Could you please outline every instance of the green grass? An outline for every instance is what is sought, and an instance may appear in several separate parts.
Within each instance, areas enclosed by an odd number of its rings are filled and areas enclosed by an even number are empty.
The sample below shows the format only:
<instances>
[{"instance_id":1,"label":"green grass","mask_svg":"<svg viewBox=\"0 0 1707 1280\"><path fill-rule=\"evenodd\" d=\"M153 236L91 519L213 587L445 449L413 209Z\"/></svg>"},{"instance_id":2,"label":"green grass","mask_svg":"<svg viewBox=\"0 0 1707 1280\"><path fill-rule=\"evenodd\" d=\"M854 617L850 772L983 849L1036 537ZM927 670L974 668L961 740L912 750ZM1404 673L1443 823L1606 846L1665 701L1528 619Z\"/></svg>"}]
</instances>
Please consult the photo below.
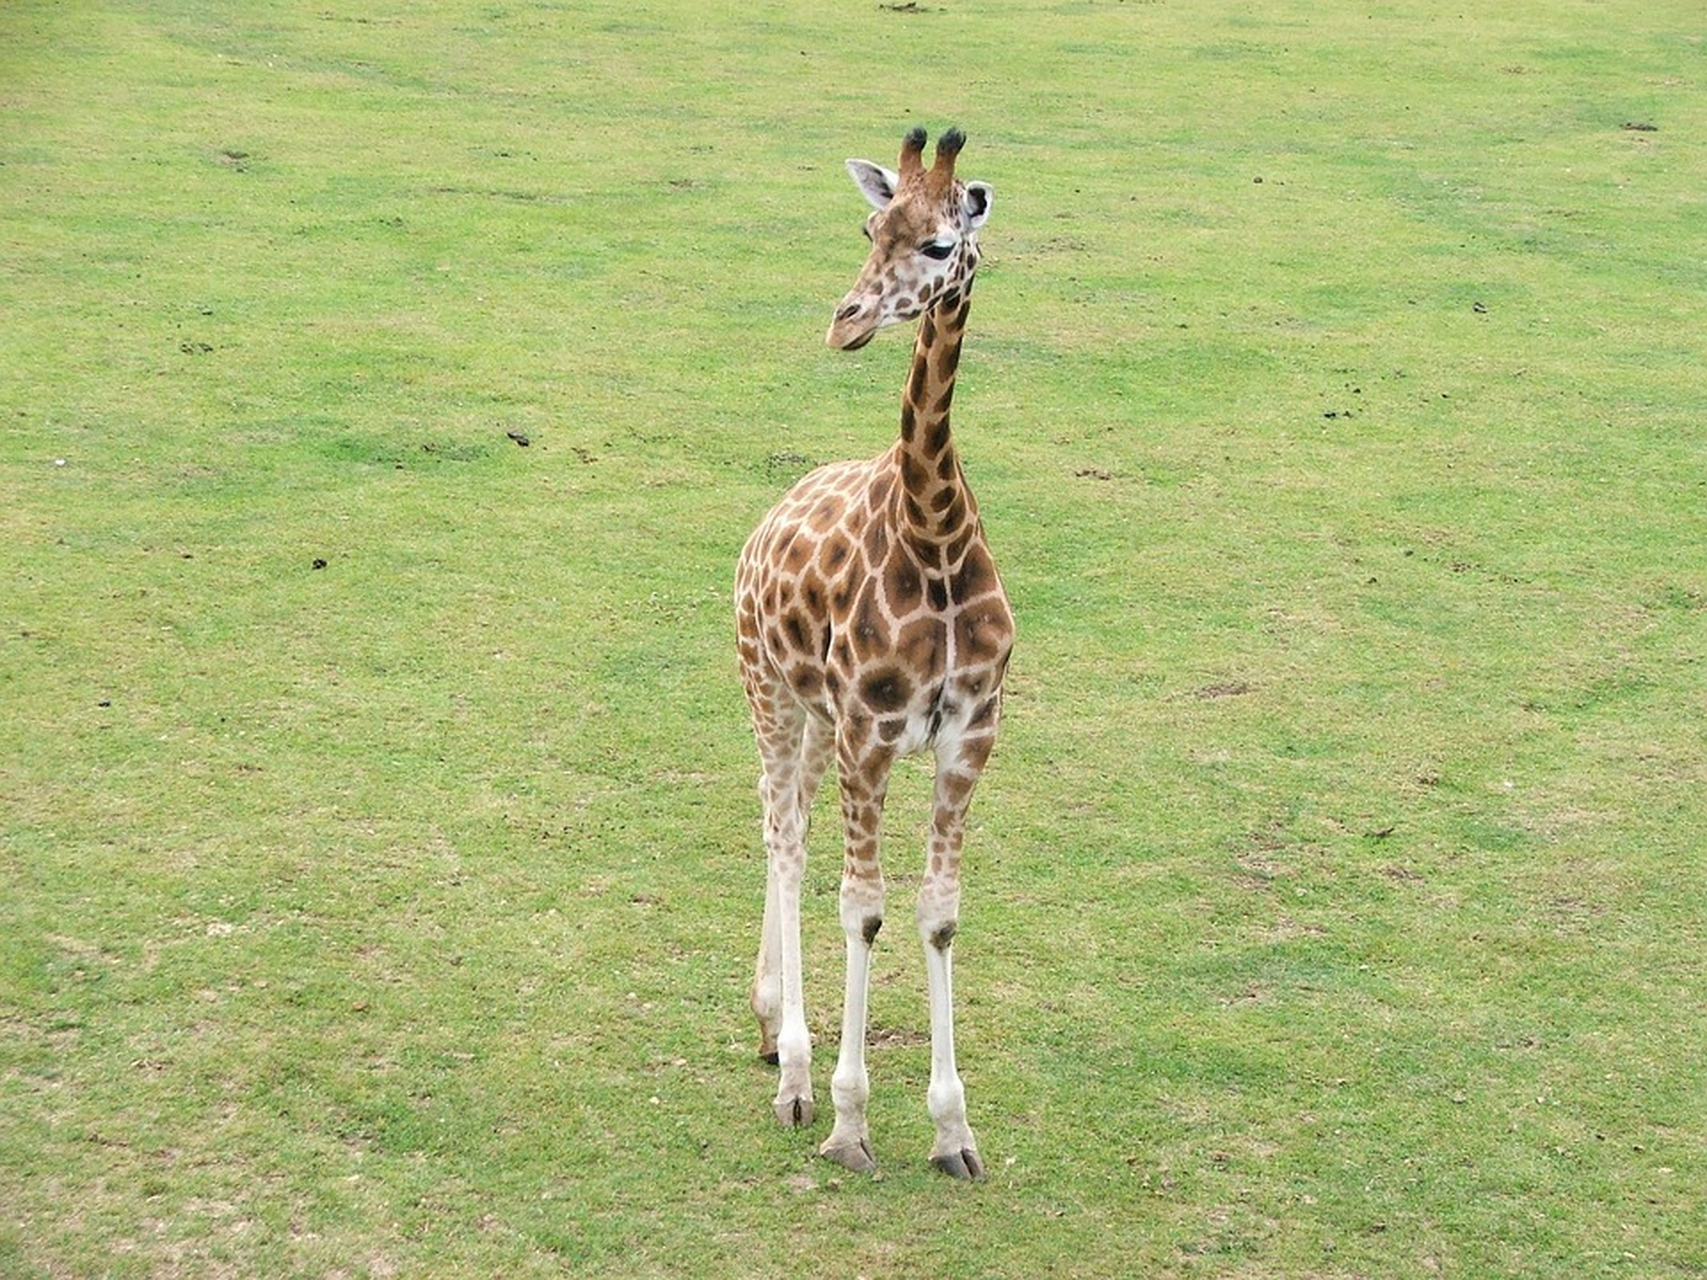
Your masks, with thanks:
<instances>
[{"instance_id":1,"label":"green grass","mask_svg":"<svg viewBox=\"0 0 1707 1280\"><path fill-rule=\"evenodd\" d=\"M1707 657L1707 258L1707 52L1693 4L1152 3L666 4L65 6L26 0L0 8L0 1184L0 1274L33 1277L548 1275L1699 1276L1707 1272L1707 1089L1702 1082ZM969 131L962 169L997 190L959 400L962 446L1021 625L1003 737L976 804L958 967L962 1067L990 1179L968 1189L929 1172L923 965L904 929L880 950L872 1002L875 1180L844 1175L774 1123L745 1000L763 890L752 751L734 668L728 598L734 552L779 491L813 461L875 453L892 438L906 339L841 356L820 335L864 252L844 155L889 160L908 124ZM825 1100L841 990L833 824L821 819L807 902L808 997ZM905 769L891 799L889 878L906 914L927 783Z\"/></svg>"}]
</instances>

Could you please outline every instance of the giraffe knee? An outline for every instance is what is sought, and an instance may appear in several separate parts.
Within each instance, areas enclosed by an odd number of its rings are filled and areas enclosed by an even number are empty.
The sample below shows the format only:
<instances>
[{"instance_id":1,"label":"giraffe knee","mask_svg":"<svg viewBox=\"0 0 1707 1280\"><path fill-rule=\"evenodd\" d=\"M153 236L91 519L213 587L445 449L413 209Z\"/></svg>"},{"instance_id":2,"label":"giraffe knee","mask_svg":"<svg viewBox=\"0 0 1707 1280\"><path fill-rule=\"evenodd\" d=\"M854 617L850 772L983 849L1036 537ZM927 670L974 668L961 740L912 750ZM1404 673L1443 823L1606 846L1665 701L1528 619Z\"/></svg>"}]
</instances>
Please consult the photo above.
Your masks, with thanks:
<instances>
[{"instance_id":1,"label":"giraffe knee","mask_svg":"<svg viewBox=\"0 0 1707 1280\"><path fill-rule=\"evenodd\" d=\"M840 895L840 915L845 934L849 941L861 939L868 948L873 944L883 924L885 903L884 887L880 874L869 878L845 870Z\"/></svg>"},{"instance_id":2,"label":"giraffe knee","mask_svg":"<svg viewBox=\"0 0 1707 1280\"><path fill-rule=\"evenodd\" d=\"M944 955L948 953L958 929L958 894L942 895L931 893L927 887L918 904L916 916L919 936L927 948Z\"/></svg>"}]
</instances>

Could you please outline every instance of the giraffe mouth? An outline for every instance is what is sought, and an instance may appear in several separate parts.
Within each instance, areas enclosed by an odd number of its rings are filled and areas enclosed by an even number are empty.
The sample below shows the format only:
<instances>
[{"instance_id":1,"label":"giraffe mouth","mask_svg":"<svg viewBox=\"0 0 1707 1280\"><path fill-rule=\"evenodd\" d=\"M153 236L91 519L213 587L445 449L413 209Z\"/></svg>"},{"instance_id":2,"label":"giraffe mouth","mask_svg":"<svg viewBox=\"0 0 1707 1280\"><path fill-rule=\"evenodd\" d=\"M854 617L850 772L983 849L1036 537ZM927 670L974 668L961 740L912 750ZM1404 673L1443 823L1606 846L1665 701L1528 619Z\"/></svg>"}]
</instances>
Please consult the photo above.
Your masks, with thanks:
<instances>
[{"instance_id":1,"label":"giraffe mouth","mask_svg":"<svg viewBox=\"0 0 1707 1280\"><path fill-rule=\"evenodd\" d=\"M831 348L844 351L856 351L868 344L883 326L881 322L874 323L857 315L844 318L839 317L829 328L825 340Z\"/></svg>"},{"instance_id":2,"label":"giraffe mouth","mask_svg":"<svg viewBox=\"0 0 1707 1280\"><path fill-rule=\"evenodd\" d=\"M884 325L883 311L874 300L858 297L856 292L843 299L835 312L825 337L826 344L835 350L856 351L867 344Z\"/></svg>"}]
</instances>

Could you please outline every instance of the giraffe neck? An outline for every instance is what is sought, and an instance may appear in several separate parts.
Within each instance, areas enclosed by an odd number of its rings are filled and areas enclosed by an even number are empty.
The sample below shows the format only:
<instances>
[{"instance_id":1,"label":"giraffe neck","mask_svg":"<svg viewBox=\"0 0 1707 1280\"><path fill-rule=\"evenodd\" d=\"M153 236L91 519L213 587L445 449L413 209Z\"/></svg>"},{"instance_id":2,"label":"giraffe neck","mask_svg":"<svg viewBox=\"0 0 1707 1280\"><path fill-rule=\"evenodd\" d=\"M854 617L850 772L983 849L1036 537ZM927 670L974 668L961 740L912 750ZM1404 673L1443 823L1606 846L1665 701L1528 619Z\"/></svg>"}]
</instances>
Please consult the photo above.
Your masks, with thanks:
<instances>
[{"instance_id":1,"label":"giraffe neck","mask_svg":"<svg viewBox=\"0 0 1707 1280\"><path fill-rule=\"evenodd\" d=\"M901 477L900 517L904 529L915 543L941 548L956 543L964 550L964 535L976 524L976 506L959 464L950 426L950 412L965 326L970 306L970 282L952 289L920 321L910 373L902 395L900 441L896 447Z\"/></svg>"}]
</instances>

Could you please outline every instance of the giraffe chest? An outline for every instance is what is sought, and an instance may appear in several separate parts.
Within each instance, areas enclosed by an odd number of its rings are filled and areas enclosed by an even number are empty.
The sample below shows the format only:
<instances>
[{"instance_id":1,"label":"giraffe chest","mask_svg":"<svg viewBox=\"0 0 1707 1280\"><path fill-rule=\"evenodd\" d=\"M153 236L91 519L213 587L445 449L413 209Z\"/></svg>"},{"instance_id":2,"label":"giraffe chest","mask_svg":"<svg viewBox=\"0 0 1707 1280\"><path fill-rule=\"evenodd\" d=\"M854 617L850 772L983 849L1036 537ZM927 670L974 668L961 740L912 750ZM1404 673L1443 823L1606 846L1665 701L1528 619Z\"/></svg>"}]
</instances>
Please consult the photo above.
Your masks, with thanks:
<instances>
[{"instance_id":1,"label":"giraffe chest","mask_svg":"<svg viewBox=\"0 0 1707 1280\"><path fill-rule=\"evenodd\" d=\"M986 552L980 546L968 554L966 572L934 575L916 565L867 576L846 593L847 609L831 613L824 682L831 710L839 718L870 718L879 738L904 755L956 737L995 718L1001 682L1014 635L1011 614Z\"/></svg>"},{"instance_id":2,"label":"giraffe chest","mask_svg":"<svg viewBox=\"0 0 1707 1280\"><path fill-rule=\"evenodd\" d=\"M991 558L974 525L950 567L934 566L884 517L891 480L879 461L821 469L801 483L754 534L742 556L737 609L745 662L762 665L785 681L795 699L824 720L868 723L877 737L899 752L917 750L993 722L1013 633L1012 618Z\"/></svg>"}]
</instances>

